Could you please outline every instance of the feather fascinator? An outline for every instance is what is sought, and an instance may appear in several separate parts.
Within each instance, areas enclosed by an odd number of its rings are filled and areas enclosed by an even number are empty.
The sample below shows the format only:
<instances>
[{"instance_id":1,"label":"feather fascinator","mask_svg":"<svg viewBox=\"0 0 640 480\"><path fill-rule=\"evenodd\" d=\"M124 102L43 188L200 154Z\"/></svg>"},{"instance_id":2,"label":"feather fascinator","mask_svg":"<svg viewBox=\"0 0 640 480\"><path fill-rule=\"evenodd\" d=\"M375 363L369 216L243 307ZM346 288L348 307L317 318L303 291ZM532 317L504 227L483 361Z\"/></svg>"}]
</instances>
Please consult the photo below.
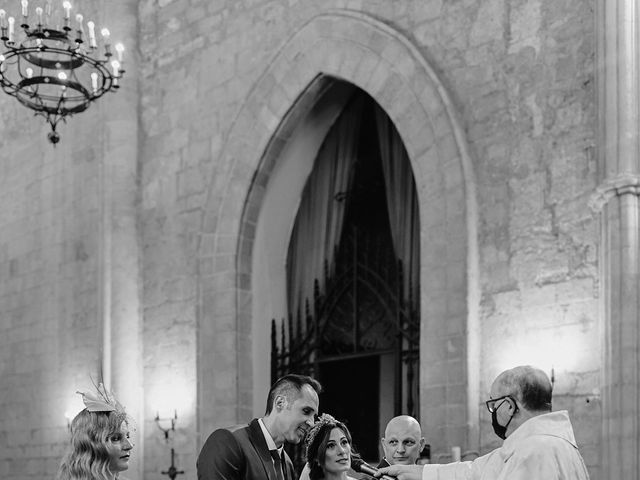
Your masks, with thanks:
<instances>
[{"instance_id":1,"label":"feather fascinator","mask_svg":"<svg viewBox=\"0 0 640 480\"><path fill-rule=\"evenodd\" d=\"M96 393L86 391L86 392L77 391L82 397L84 405L89 412L108 412L112 411L119 412L124 412L124 408L115 398L113 394L104 387L103 383L99 383L96 387Z\"/></svg>"}]
</instances>

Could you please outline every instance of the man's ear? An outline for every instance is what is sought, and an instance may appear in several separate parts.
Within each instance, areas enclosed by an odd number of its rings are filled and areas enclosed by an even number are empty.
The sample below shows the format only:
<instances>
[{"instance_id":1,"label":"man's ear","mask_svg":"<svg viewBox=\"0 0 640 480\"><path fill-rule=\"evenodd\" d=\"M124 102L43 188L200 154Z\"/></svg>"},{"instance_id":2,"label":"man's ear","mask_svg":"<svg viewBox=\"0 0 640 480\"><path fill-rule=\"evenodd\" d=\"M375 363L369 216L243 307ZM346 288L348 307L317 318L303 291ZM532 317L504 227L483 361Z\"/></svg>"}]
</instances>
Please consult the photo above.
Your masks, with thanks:
<instances>
[{"instance_id":1,"label":"man's ear","mask_svg":"<svg viewBox=\"0 0 640 480\"><path fill-rule=\"evenodd\" d=\"M420 450L421 452L424 447L426 442L424 437L422 437L419 442L420 448Z\"/></svg>"},{"instance_id":2,"label":"man's ear","mask_svg":"<svg viewBox=\"0 0 640 480\"><path fill-rule=\"evenodd\" d=\"M277 395L274 401L274 404L277 410L280 411L284 409L285 408L287 404L286 397L282 395Z\"/></svg>"},{"instance_id":3,"label":"man's ear","mask_svg":"<svg viewBox=\"0 0 640 480\"><path fill-rule=\"evenodd\" d=\"M383 436L380 440L381 445L383 448L384 450L385 444L385 439Z\"/></svg>"}]
</instances>

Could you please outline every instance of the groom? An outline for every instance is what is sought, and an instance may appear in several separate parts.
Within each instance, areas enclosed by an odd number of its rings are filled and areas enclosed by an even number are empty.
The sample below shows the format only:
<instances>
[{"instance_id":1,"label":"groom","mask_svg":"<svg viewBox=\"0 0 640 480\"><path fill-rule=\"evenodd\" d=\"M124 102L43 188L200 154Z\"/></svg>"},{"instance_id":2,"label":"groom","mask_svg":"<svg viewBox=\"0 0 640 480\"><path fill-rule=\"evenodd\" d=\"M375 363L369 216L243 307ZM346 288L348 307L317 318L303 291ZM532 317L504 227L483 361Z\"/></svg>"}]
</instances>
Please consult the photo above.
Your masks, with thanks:
<instances>
[{"instance_id":1,"label":"groom","mask_svg":"<svg viewBox=\"0 0 640 480\"><path fill-rule=\"evenodd\" d=\"M314 417L318 412L319 400L318 395L321 391L321 384L311 377L294 374L289 374L279 379L271 388L268 397L265 417L254 419L247 425L239 425L214 431L206 441L197 459L197 480L296 480L295 472L291 461L283 448L285 442L297 444L303 440L307 431L314 423Z\"/></svg>"}]
</instances>

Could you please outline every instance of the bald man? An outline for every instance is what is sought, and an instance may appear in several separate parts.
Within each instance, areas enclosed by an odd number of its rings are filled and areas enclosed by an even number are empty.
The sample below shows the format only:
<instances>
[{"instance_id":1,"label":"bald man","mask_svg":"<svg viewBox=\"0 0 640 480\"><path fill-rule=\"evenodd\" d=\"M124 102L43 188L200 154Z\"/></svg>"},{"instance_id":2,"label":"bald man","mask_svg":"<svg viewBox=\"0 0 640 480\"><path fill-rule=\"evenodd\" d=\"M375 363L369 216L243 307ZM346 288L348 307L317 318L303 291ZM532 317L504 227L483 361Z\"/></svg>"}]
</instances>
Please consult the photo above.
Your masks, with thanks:
<instances>
[{"instance_id":1,"label":"bald man","mask_svg":"<svg viewBox=\"0 0 640 480\"><path fill-rule=\"evenodd\" d=\"M394 465L381 469L377 476L384 474L396 477L400 480L494 480L498 479L519 480L589 480L587 469L578 449L567 411L552 412L552 386L547 376L542 370L529 366L520 366L502 372L494 381L490 390L490 397L485 403L491 416L493 430L498 437L504 440L502 446L472 461L456 462L444 465L433 464L422 466Z\"/></svg>"},{"instance_id":2,"label":"bald man","mask_svg":"<svg viewBox=\"0 0 640 480\"><path fill-rule=\"evenodd\" d=\"M392 465L414 465L417 461L425 443L419 422L413 417L406 415L393 417L388 423L385 430L385 435L381 440L382 447L384 452L384 457L379 464L378 468L386 467Z\"/></svg>"}]
</instances>

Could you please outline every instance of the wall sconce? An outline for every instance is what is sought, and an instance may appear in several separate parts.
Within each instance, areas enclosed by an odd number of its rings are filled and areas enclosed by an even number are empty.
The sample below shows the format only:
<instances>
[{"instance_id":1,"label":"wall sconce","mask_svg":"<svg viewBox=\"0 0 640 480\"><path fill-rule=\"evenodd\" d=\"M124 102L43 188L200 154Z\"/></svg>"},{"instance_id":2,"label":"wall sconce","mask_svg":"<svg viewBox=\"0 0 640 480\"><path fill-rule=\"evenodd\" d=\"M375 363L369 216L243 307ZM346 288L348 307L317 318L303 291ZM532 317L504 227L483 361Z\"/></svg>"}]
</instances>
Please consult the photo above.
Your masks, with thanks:
<instances>
[{"instance_id":1,"label":"wall sconce","mask_svg":"<svg viewBox=\"0 0 640 480\"><path fill-rule=\"evenodd\" d=\"M177 410L174 410L174 416L167 418L160 418L158 411L154 419L160 430L163 431L166 442L169 438L169 431L175 431L175 425L177 421Z\"/></svg>"}]
</instances>

